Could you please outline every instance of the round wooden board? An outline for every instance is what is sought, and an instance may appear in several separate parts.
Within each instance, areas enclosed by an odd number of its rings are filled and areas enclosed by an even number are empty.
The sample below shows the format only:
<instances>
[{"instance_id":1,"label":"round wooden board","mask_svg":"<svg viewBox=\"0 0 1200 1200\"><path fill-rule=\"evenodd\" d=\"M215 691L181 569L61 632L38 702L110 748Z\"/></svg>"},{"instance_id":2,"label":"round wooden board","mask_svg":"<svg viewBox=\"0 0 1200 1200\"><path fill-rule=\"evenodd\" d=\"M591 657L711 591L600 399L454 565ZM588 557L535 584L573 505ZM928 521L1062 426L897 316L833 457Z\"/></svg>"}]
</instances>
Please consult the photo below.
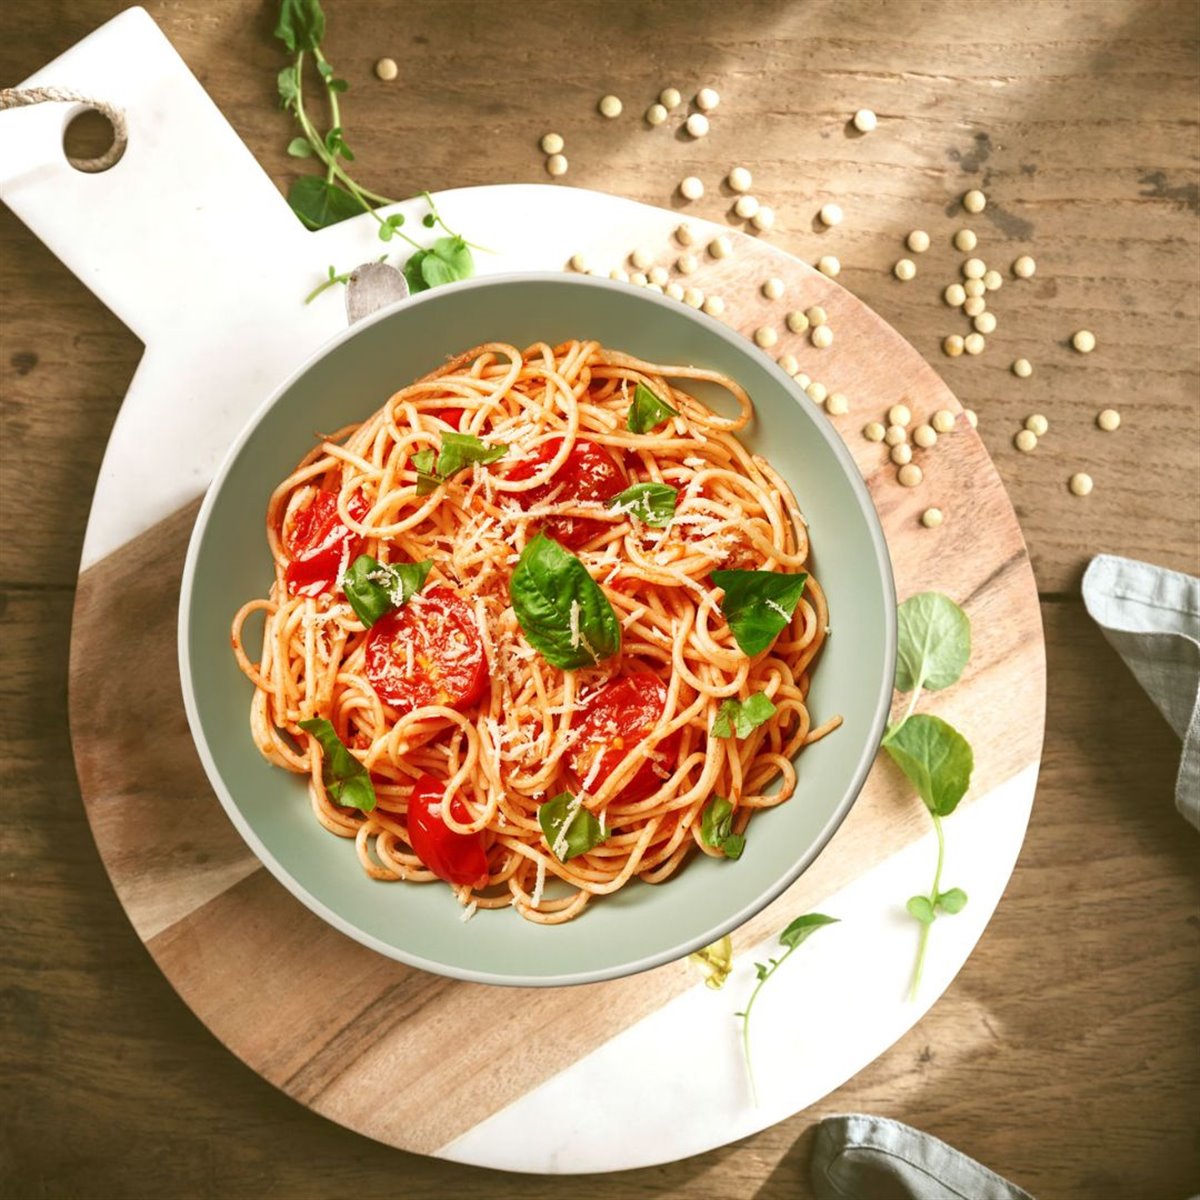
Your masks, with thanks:
<instances>
[{"instance_id":1,"label":"round wooden board","mask_svg":"<svg viewBox=\"0 0 1200 1200\"><path fill-rule=\"evenodd\" d=\"M107 553L81 573L74 616L70 717L81 790L100 852L132 923L162 971L209 1029L254 1070L301 1102L354 1130L408 1151L435 1153L696 984L697 976L683 961L626 979L580 988L504 992L426 974L373 953L328 927L288 894L247 850L207 784L186 726L177 672L175 637L179 579L198 500ZM927 588L944 591L963 605L972 619L974 651L964 680L938 696L938 713L970 732L977 760L969 804L1039 763L1044 720L1045 665L1038 601L1022 535L1000 479L953 395L912 347L837 283L756 238L727 230L736 253L718 261L703 248L717 228L700 223L699 270L673 279L725 299L727 321L749 336L765 325L779 334L771 355L795 354L803 372L849 398L849 415L834 419L870 487L888 539L900 598ZM847 820L816 863L779 900L737 932L735 951L753 945L928 832L928 817L897 770L881 760ZM622 220L594 224L583 248L597 265L614 266L629 251L629 218L641 217L651 234L640 242L666 267L679 258L671 214L590 193L528 188L487 188L492 212L499 193L519 193L525 225L509 244L529 246L554 213L575 219L587 204ZM956 413L956 429L914 456L926 476L920 488L900 487L886 447L863 439L861 427L902 401L921 422L941 408ZM828 313L834 344L822 351L786 328L784 313L820 304ZM783 300L765 300L759 285L770 276L785 281ZM931 504L944 510L945 525L923 529L919 515ZM471 191L439 197L443 212L470 201ZM616 1149L601 1170L635 1163ZM496 271L523 265L512 257L489 264ZM706 1142L715 1146L735 1135L725 1130ZM676 1156L663 1145L657 1161Z\"/></svg>"}]
</instances>

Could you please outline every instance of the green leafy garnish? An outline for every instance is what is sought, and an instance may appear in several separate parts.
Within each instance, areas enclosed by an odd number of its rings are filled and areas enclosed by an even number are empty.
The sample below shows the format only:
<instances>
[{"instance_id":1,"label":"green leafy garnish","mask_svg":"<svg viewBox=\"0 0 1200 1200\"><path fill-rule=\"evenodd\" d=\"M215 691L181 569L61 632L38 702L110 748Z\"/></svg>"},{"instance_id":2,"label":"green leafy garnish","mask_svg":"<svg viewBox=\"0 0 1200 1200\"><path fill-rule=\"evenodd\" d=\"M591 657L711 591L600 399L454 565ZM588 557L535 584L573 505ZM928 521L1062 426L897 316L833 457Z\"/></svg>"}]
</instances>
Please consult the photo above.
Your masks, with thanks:
<instances>
[{"instance_id":1,"label":"green leafy garnish","mask_svg":"<svg viewBox=\"0 0 1200 1200\"><path fill-rule=\"evenodd\" d=\"M769 647L790 622L804 589L807 574L789 574L764 570L721 570L710 573L713 583L724 590L721 611L740 649L749 657L753 657Z\"/></svg>"},{"instance_id":2,"label":"green leafy garnish","mask_svg":"<svg viewBox=\"0 0 1200 1200\"><path fill-rule=\"evenodd\" d=\"M627 416L627 427L632 433L645 434L672 416L678 415L678 411L659 398L645 383L639 382L636 387L633 400Z\"/></svg>"},{"instance_id":3,"label":"green leafy garnish","mask_svg":"<svg viewBox=\"0 0 1200 1200\"><path fill-rule=\"evenodd\" d=\"M745 843L744 835L733 833L734 806L723 797L714 796L706 806L702 813L701 838L704 843L723 852L726 858L735 860L741 857Z\"/></svg>"},{"instance_id":4,"label":"green leafy garnish","mask_svg":"<svg viewBox=\"0 0 1200 1200\"><path fill-rule=\"evenodd\" d=\"M417 493L421 495L429 494L439 485L470 465L476 463L487 465L495 462L504 457L508 449L506 444L488 445L475 436L446 431L442 436L442 443L435 462L433 451L428 449L415 453L410 460L418 474Z\"/></svg>"},{"instance_id":5,"label":"green leafy garnish","mask_svg":"<svg viewBox=\"0 0 1200 1200\"><path fill-rule=\"evenodd\" d=\"M711 736L724 738L733 737L744 739L755 729L775 714L776 708L766 693L754 693L745 702L727 698L720 706L710 731Z\"/></svg>"},{"instance_id":6,"label":"green leafy garnish","mask_svg":"<svg viewBox=\"0 0 1200 1200\"><path fill-rule=\"evenodd\" d=\"M661 483L644 482L631 485L608 502L608 506L633 516L649 527L666 528L674 516L678 494L677 489Z\"/></svg>"},{"instance_id":7,"label":"green leafy garnish","mask_svg":"<svg viewBox=\"0 0 1200 1200\"><path fill-rule=\"evenodd\" d=\"M580 855L587 853L606 839L608 831L583 804L583 798L564 792L539 806L539 823L548 844L557 858L563 862Z\"/></svg>"},{"instance_id":8,"label":"green leafy garnish","mask_svg":"<svg viewBox=\"0 0 1200 1200\"><path fill-rule=\"evenodd\" d=\"M711 989L718 990L724 985L732 969L732 941L728 934L717 941L688 956L689 960L701 966L706 972L705 985Z\"/></svg>"},{"instance_id":9,"label":"green leafy garnish","mask_svg":"<svg viewBox=\"0 0 1200 1200\"><path fill-rule=\"evenodd\" d=\"M923 972L929 929L940 912L950 915L960 912L967 902L967 894L959 888L940 891L945 845L941 819L952 814L969 788L974 762L971 745L953 726L938 717L913 712L923 689L938 690L951 686L962 676L970 654L970 622L963 610L943 594L928 592L909 597L898 609L897 691L913 693L902 718L888 729L882 745L915 787L932 816L939 850L930 893L909 898L906 910L922 925L909 999L915 999Z\"/></svg>"},{"instance_id":10,"label":"green leafy garnish","mask_svg":"<svg viewBox=\"0 0 1200 1200\"><path fill-rule=\"evenodd\" d=\"M301 220L312 229L321 229L357 215L363 211L354 197L334 184L315 176L302 176L292 182L288 194L288 203Z\"/></svg>"},{"instance_id":11,"label":"green leafy garnish","mask_svg":"<svg viewBox=\"0 0 1200 1200\"><path fill-rule=\"evenodd\" d=\"M416 251L407 261L404 272L410 291L414 294L445 283L471 278L474 273L474 262L469 245L460 235L438 238L429 248Z\"/></svg>"},{"instance_id":12,"label":"green leafy garnish","mask_svg":"<svg viewBox=\"0 0 1200 1200\"><path fill-rule=\"evenodd\" d=\"M810 913L796 918L779 935L780 944L786 947L785 953L777 959L771 957L769 964L755 963L757 982L743 1012L735 1014L742 1021L742 1045L748 1080L755 1105L758 1101L753 1072L750 1048L750 1017L753 1006L763 986L795 950L820 927L839 922L837 918L818 913Z\"/></svg>"},{"instance_id":13,"label":"green leafy garnish","mask_svg":"<svg viewBox=\"0 0 1200 1200\"><path fill-rule=\"evenodd\" d=\"M344 575L343 592L359 619L368 628L387 613L404 605L422 589L432 568L432 560L386 564L381 564L371 556L366 554L358 556Z\"/></svg>"},{"instance_id":14,"label":"green leafy garnish","mask_svg":"<svg viewBox=\"0 0 1200 1200\"><path fill-rule=\"evenodd\" d=\"M529 643L553 666L566 670L591 666L618 653L621 643L621 627L607 598L578 557L541 532L524 549L510 578L509 595L517 620Z\"/></svg>"},{"instance_id":15,"label":"green leafy garnish","mask_svg":"<svg viewBox=\"0 0 1200 1200\"><path fill-rule=\"evenodd\" d=\"M290 52L315 50L325 35L325 18L318 0L282 0L274 36L282 40Z\"/></svg>"},{"instance_id":16,"label":"green leafy garnish","mask_svg":"<svg viewBox=\"0 0 1200 1200\"><path fill-rule=\"evenodd\" d=\"M331 723L325 718L313 718L299 722L299 727L316 739L322 749L322 780L330 796L338 803L346 807L354 807L366 812L373 810L376 804L376 795L368 770L350 751L338 737Z\"/></svg>"}]
</instances>

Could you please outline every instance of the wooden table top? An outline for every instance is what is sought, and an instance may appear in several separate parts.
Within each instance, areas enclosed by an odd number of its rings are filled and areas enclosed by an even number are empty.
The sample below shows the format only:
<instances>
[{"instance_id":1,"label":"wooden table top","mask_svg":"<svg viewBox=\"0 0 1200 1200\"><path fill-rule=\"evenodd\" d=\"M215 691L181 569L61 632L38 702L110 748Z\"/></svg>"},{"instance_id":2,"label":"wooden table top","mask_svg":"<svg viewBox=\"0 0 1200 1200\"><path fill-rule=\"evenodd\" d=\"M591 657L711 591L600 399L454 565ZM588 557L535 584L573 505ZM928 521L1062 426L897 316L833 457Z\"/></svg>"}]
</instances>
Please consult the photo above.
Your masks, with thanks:
<instances>
[{"instance_id":1,"label":"wooden table top","mask_svg":"<svg viewBox=\"0 0 1200 1200\"><path fill-rule=\"evenodd\" d=\"M327 0L326 54L352 83L343 111L359 178L384 194L493 182L546 182L537 138L552 127L568 138L569 183L668 205L683 174L702 175L710 187L695 211L720 220L729 203L716 183L738 161L754 170L756 193L779 214L773 242L806 258L837 254L845 283L926 354L979 421L1026 532L1041 589L1050 678L1044 769L1025 848L1004 900L976 952L936 1008L889 1052L820 1104L748 1140L679 1164L572 1181L578 1196L807 1197L812 1123L832 1111L874 1111L927 1129L1043 1197L1183 1196L1200 1189L1195 1103L1200 1090L1200 844L1171 805L1179 743L1084 614L1079 577L1091 554L1116 551L1195 573L1200 567L1200 338L1199 10L1193 0L1020 0L1006 5L908 0L605 5L561 0L384 0L369 7ZM4 700L0 983L6 1003L0 1063L10 1083L0 1190L15 1197L200 1196L558 1196L563 1182L479 1170L398 1153L331 1124L276 1092L225 1051L189 1013L142 949L102 871L80 802L66 727L67 647L79 550L104 443L141 350L134 338L6 211L0 217L4 389L0 420L0 694ZM293 131L276 105L272 4L154 2L146 5L256 156L283 185L296 168L283 151ZM1023 251L1038 259L1036 278L995 297L1000 326L981 357L944 358L939 342L965 324L939 297L961 259L947 244L951 230L971 225L987 259L1003 271ZM14 84L115 13L118 3L80 0L69 6L9 5L0 21L0 83ZM664 85L717 87L723 97L709 138L663 151L634 118ZM935 237L908 285L889 273L914 227ZM1014 450L1011 437L1032 412L1048 416L1051 432L1030 455ZM605 92L622 96L631 118L614 127L594 113ZM845 121L860 106L880 114L877 132L848 137ZM955 199L976 185L990 196L985 213L967 219ZM822 234L813 214L828 199L845 209L845 224ZM1099 348L1085 358L1067 345L1076 329L1093 329ZM385 53L400 63L400 79L383 85L370 68ZM1082 469L1097 483L1087 500L1071 497L1065 481ZM1122 411L1120 432L1100 433L1093 418L1105 406ZM1008 370L1019 355L1035 364L1029 380Z\"/></svg>"}]
</instances>

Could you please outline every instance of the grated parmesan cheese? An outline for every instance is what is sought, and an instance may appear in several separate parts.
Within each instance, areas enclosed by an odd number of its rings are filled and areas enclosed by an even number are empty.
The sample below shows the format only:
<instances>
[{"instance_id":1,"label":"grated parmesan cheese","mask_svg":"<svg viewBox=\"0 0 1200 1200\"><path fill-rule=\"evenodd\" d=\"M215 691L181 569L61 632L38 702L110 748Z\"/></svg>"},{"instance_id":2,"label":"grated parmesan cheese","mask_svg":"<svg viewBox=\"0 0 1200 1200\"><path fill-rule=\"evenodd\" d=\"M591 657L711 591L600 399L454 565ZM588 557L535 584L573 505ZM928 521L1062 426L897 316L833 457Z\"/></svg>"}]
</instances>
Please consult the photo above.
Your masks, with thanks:
<instances>
[{"instance_id":1,"label":"grated parmesan cheese","mask_svg":"<svg viewBox=\"0 0 1200 1200\"><path fill-rule=\"evenodd\" d=\"M477 902L473 900L470 904L465 907L460 917L460 921L465 923L471 920L474 916L478 908Z\"/></svg>"},{"instance_id":2,"label":"grated parmesan cheese","mask_svg":"<svg viewBox=\"0 0 1200 1200\"><path fill-rule=\"evenodd\" d=\"M538 862L537 875L535 887L530 900L530 907L535 910L539 908L543 894L546 877L546 859L539 857Z\"/></svg>"}]
</instances>

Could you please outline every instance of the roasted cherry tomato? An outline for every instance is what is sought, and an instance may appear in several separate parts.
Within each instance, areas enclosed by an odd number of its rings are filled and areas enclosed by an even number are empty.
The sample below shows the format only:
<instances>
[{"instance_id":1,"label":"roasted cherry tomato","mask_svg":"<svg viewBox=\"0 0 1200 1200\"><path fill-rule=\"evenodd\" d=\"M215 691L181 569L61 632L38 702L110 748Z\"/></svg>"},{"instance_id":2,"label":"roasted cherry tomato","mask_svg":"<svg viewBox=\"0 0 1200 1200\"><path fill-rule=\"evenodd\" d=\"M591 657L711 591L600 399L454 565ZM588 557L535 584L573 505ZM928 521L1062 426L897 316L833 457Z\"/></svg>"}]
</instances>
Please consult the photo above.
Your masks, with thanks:
<instances>
[{"instance_id":1,"label":"roasted cherry tomato","mask_svg":"<svg viewBox=\"0 0 1200 1200\"><path fill-rule=\"evenodd\" d=\"M589 790L594 792L638 743L652 732L660 721L666 705L667 686L656 676L648 672L618 678L606 685L589 700L580 724L580 735L571 753L569 765L581 784L587 780ZM621 800L633 802L647 798L663 784L663 777L654 770L654 760L648 756L618 795ZM672 770L681 735L677 731L660 740L652 753L662 757L661 770Z\"/></svg>"},{"instance_id":2,"label":"roasted cherry tomato","mask_svg":"<svg viewBox=\"0 0 1200 1200\"><path fill-rule=\"evenodd\" d=\"M486 886L489 874L483 833L461 834L449 828L442 819L441 810L445 781L425 774L418 779L408 802L407 823L409 839L414 852L435 875L452 884L480 888ZM461 797L456 793L451 802L451 815L461 823L469 822L470 815Z\"/></svg>"},{"instance_id":3,"label":"roasted cherry tomato","mask_svg":"<svg viewBox=\"0 0 1200 1200\"><path fill-rule=\"evenodd\" d=\"M547 483L529 491L513 494L524 510L544 502L554 494L551 503L581 501L607 503L628 485L628 480L620 465L603 445L581 437L576 440L563 464ZM542 525L548 535L570 549L577 549L604 531L608 523L581 517L548 517ZM517 481L531 478L553 459L561 447L563 438L556 436L539 445L535 457L518 463L505 478Z\"/></svg>"},{"instance_id":4,"label":"roasted cherry tomato","mask_svg":"<svg viewBox=\"0 0 1200 1200\"><path fill-rule=\"evenodd\" d=\"M340 521L337 506L337 492L320 489L295 517L290 529L284 533L285 547L292 558L285 572L285 580L290 594L314 597L333 590L337 580L361 550L362 539ZM361 491L355 491L348 504L348 511L355 520L361 521L371 509Z\"/></svg>"},{"instance_id":5,"label":"roasted cherry tomato","mask_svg":"<svg viewBox=\"0 0 1200 1200\"><path fill-rule=\"evenodd\" d=\"M433 588L413 598L403 607L380 618L369 630L366 643L366 675L379 696L402 713L436 703L462 710L479 699L487 682L487 666L482 639L470 606L449 588Z\"/></svg>"}]
</instances>

